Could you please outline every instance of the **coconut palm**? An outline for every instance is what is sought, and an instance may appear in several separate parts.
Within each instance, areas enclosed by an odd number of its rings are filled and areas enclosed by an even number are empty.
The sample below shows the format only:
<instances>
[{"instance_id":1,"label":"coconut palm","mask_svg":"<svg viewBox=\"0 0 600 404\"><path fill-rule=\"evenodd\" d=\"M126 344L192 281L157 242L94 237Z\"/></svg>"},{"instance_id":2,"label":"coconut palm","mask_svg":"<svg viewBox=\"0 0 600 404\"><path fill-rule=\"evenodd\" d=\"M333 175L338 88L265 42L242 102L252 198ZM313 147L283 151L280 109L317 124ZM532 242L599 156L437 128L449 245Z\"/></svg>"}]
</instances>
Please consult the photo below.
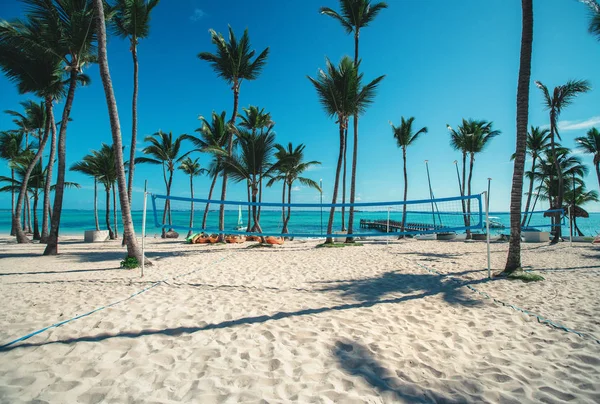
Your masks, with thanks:
<instances>
[{"instance_id":1,"label":"coconut palm","mask_svg":"<svg viewBox=\"0 0 600 404\"><path fill-rule=\"evenodd\" d=\"M199 161L198 163L199 157L193 160L187 156L186 158L182 160L180 165L178 168L190 177L191 204L189 230L187 236L188 238L192 233L193 222L194 214L194 200L193 202L194 195L193 178L202 174L206 172L206 169L201 168Z\"/></svg>"},{"instance_id":2,"label":"coconut palm","mask_svg":"<svg viewBox=\"0 0 600 404\"><path fill-rule=\"evenodd\" d=\"M373 101L377 86L385 76L381 76L363 86L362 81L363 75L358 73L358 68L349 57L344 56L337 68L326 58L326 71L320 70L316 79L308 77L315 88L320 101L326 113L331 117L335 117L339 128L340 146L334 184L334 189L331 203L336 204L338 191L340 174L345 144L344 134L348 124L349 117L357 113L362 113ZM332 234L332 230L335 207L331 207L328 223L327 234ZM326 237L326 243L333 243L332 237Z\"/></svg>"},{"instance_id":3,"label":"coconut palm","mask_svg":"<svg viewBox=\"0 0 600 404\"><path fill-rule=\"evenodd\" d=\"M138 87L138 60L137 47L139 40L149 37L151 12L160 0L116 0L111 10L112 15L110 20L113 34L123 39L129 39L133 62L133 88L132 111L132 133L130 147L129 174L128 181L128 194L130 205L131 203L135 163L135 153L137 138L137 109Z\"/></svg>"},{"instance_id":4,"label":"coconut palm","mask_svg":"<svg viewBox=\"0 0 600 404\"><path fill-rule=\"evenodd\" d=\"M397 143L397 147L402 148L404 181L404 203L407 199L408 185L408 181L406 159L406 153L407 147L414 143L419 136L428 132L427 126L422 128L413 133L413 129L412 126L415 118L411 117L405 120L405 118L401 116L401 123L399 127L395 127L391 122L393 136ZM406 219L406 203L403 206L403 213L401 227L401 232L404 232L404 228Z\"/></svg>"},{"instance_id":5,"label":"coconut palm","mask_svg":"<svg viewBox=\"0 0 600 404\"><path fill-rule=\"evenodd\" d=\"M303 185L321 192L321 188L314 180L300 176L306 171L313 166L322 164L320 162L314 161L304 162L304 154L305 144L300 144L294 148L291 142L286 147L278 144L274 145L277 150L275 154L276 160L277 174L273 176L266 185L270 187L277 181L283 181L282 200L282 204L286 203L285 195L287 190L287 203L291 204L292 189L295 181L299 182ZM285 216L285 207L282 207L282 219L283 225L282 230L282 234L288 234L288 226L291 215L291 206L288 205L287 214Z\"/></svg>"},{"instance_id":6,"label":"coconut palm","mask_svg":"<svg viewBox=\"0 0 600 404\"><path fill-rule=\"evenodd\" d=\"M552 94L544 84L539 81L535 81L536 86L542 91L544 98L544 104L549 111L550 125L550 143L553 154L556 148L555 146L556 138L561 139L558 129L558 120L562 111L573 102L575 97L590 90L590 84L585 80L569 80L566 84L555 87ZM563 200L563 188L562 184L563 180L562 173L558 166L556 171L558 178L558 194L556 200L556 206L561 207ZM557 243L561 237L561 230L559 226L551 243ZM558 157L554 154L554 163L558 165Z\"/></svg>"},{"instance_id":7,"label":"coconut palm","mask_svg":"<svg viewBox=\"0 0 600 404\"><path fill-rule=\"evenodd\" d=\"M255 51L251 49L250 40L247 29L238 41L231 27L229 27L229 37L227 42L221 33L210 30L211 41L217 48L216 54L202 52L197 55L200 59L208 62L219 77L223 79L227 84L232 86L233 96L233 110L229 122L227 148L228 156L232 157L233 149L233 133L238 112L239 94L243 80L253 80L257 79L265 64L269 53L269 48L264 49L255 59ZM226 197L228 172L226 170L223 174L223 182L221 196L223 202ZM219 231L224 231L224 205L221 203L219 213ZM223 240L224 235L220 233L220 240Z\"/></svg>"},{"instance_id":8,"label":"coconut palm","mask_svg":"<svg viewBox=\"0 0 600 404\"><path fill-rule=\"evenodd\" d=\"M341 14L328 7L321 7L320 12L337 20L348 34L354 33L354 63L358 69L359 59L359 39L361 29L368 26L383 9L387 8L386 2L377 2L372 4L370 0L340 0L340 4ZM354 141L350 197L350 203L355 203L355 194L356 172L358 145L358 114L356 113L353 118ZM343 188L342 203L345 203L346 191L346 162L347 140L347 128L346 128L344 144L343 181ZM354 207L350 206L348 229L348 234L352 234L353 229ZM342 209L342 231L344 228L344 206ZM351 237L348 237L347 241L351 241Z\"/></svg>"},{"instance_id":9,"label":"coconut palm","mask_svg":"<svg viewBox=\"0 0 600 404\"><path fill-rule=\"evenodd\" d=\"M539 127L535 127L531 126L530 131L527 135L526 146L526 153L532 158L531 175L526 175L529 179L529 185L523 218L520 226L524 227L527 221L534 184L534 176L532 175L535 171L536 164L540 154L548 148L549 144L549 129L542 129ZM515 155L511 156L514 160Z\"/></svg>"},{"instance_id":10,"label":"coconut palm","mask_svg":"<svg viewBox=\"0 0 600 404\"><path fill-rule=\"evenodd\" d=\"M180 155L183 137L173 137L172 132L166 133L160 130L158 132L145 138L145 141L151 143L142 150L143 153L153 157L140 157L136 158L136 163L144 163L157 165L161 165L166 189L167 198L165 204L163 215L163 225L168 215L168 224L172 225L172 220L169 197L170 195L174 172L176 168L176 164L182 161L190 152ZM164 239L166 236L165 228L163 226L162 233ZM170 227L169 231L173 230Z\"/></svg>"},{"instance_id":11,"label":"coconut palm","mask_svg":"<svg viewBox=\"0 0 600 404\"><path fill-rule=\"evenodd\" d=\"M106 52L106 29L104 11L104 5L102 0L93 0L94 8L96 10L97 18L96 30L98 39L98 61L100 73L104 88L110 121L114 152L114 162L116 173L125 243L127 247L127 257L137 259L138 263L144 262L151 266L151 263L145 259L135 237L135 231L133 225L130 206L127 189L125 166L120 125L116 102L108 65L108 60Z\"/></svg>"},{"instance_id":12,"label":"coconut palm","mask_svg":"<svg viewBox=\"0 0 600 404\"><path fill-rule=\"evenodd\" d=\"M600 3L596 0L579 0L585 4L589 7L591 13L590 17L589 32L596 36L600 41Z\"/></svg>"},{"instance_id":13,"label":"coconut palm","mask_svg":"<svg viewBox=\"0 0 600 404\"><path fill-rule=\"evenodd\" d=\"M599 188L600 186L600 132L595 128L591 128L587 133L586 137L578 137L574 139L578 144L578 148L587 154L593 154L593 164L594 164L598 180Z\"/></svg>"},{"instance_id":14,"label":"coconut palm","mask_svg":"<svg viewBox=\"0 0 600 404\"><path fill-rule=\"evenodd\" d=\"M98 178L102 175L99 169L98 164L95 160L93 155L86 155L82 160L73 164L69 170L81 173L85 175L93 178L94 182L94 215L96 232L100 230L99 224L98 211L98 203L97 199L98 189Z\"/></svg>"},{"instance_id":15,"label":"coconut palm","mask_svg":"<svg viewBox=\"0 0 600 404\"><path fill-rule=\"evenodd\" d=\"M21 156L24 149L24 134L21 132L6 131L0 133L0 159L6 160L11 171L11 179L14 183L15 177L15 170L18 158ZM15 212L15 187L10 187L11 197L11 215L14 216ZM11 230L11 236L15 234L14 221Z\"/></svg>"},{"instance_id":16,"label":"coconut palm","mask_svg":"<svg viewBox=\"0 0 600 404\"><path fill-rule=\"evenodd\" d=\"M259 189L259 185L263 178L268 176L279 167L271 163L275 146L275 137L274 133L270 132L252 134L252 132L244 130L238 130L238 138L239 152L231 156L224 152L222 161L224 169L231 177L235 182L247 182L251 190L251 202L256 203ZM262 233L257 211L257 206L253 204L252 209L253 225L251 231Z\"/></svg>"},{"instance_id":17,"label":"coconut palm","mask_svg":"<svg viewBox=\"0 0 600 404\"><path fill-rule=\"evenodd\" d=\"M582 181L581 185L575 187L565 192L564 198L565 210L570 207L571 211L572 222L573 228L579 236L585 236L578 226L576 221L578 216L581 217L589 217L588 212L583 209L582 206L591 202L600 202L598 192L594 190L588 191L585 187L585 185Z\"/></svg>"},{"instance_id":18,"label":"coconut palm","mask_svg":"<svg viewBox=\"0 0 600 404\"><path fill-rule=\"evenodd\" d=\"M185 134L181 138L192 142L196 148L195 151L211 153L213 158L209 166L208 172L212 179L207 199L211 201L213 192L218 176L222 171L220 161L221 157L221 153L227 145L228 137L228 133L226 121L226 112L224 111L219 114L214 111L212 111L211 123L202 116L198 117L202 123L201 127L194 131L201 133L199 137ZM210 203L206 203L202 223L202 229L206 229L206 224ZM213 153L215 149L218 153Z\"/></svg>"},{"instance_id":19,"label":"coconut palm","mask_svg":"<svg viewBox=\"0 0 600 404\"><path fill-rule=\"evenodd\" d=\"M49 133L54 127L53 102L62 97L65 91L63 60L59 54L47 51L50 47L47 42L49 29L43 21L35 16L25 21L12 22L0 21L0 68L8 79L16 84L19 94L32 93L44 99L46 110L47 121L42 140L27 172L26 177L30 175L42 153L48 140ZM26 193L24 188L17 199L17 207L13 216L13 222L18 223L20 219L20 213ZM18 243L26 243L30 241L23 232L17 229L16 234ZM87 76L78 73L75 78L75 82L88 82ZM52 164L49 164L46 183L49 187L51 175ZM44 208L49 202L48 195L50 190L46 190L44 198ZM51 148L50 161L53 162L53 148ZM42 241L44 241L44 235L45 226L42 230ZM55 131L52 132L54 145ZM44 223L48 216L44 213ZM26 186L28 179L22 185Z\"/></svg>"}]
</instances>

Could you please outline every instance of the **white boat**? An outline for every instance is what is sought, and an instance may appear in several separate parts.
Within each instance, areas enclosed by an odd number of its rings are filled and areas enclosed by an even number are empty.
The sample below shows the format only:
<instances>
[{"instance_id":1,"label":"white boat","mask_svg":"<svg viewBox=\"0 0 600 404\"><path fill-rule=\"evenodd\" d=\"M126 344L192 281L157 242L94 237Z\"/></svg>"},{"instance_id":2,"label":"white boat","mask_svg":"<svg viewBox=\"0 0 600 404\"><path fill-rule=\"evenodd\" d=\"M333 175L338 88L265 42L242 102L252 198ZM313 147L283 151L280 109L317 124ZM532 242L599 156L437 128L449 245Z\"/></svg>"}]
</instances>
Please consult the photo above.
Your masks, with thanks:
<instances>
[{"instance_id":1,"label":"white boat","mask_svg":"<svg viewBox=\"0 0 600 404\"><path fill-rule=\"evenodd\" d=\"M240 204L238 207L238 222L235 228L234 229L239 231L244 230L247 228L244 224L243 226L242 217L242 209Z\"/></svg>"},{"instance_id":2,"label":"white boat","mask_svg":"<svg viewBox=\"0 0 600 404\"><path fill-rule=\"evenodd\" d=\"M497 217L489 216L489 220L488 218L490 228L505 228L505 225L501 222L499 217Z\"/></svg>"}]
</instances>

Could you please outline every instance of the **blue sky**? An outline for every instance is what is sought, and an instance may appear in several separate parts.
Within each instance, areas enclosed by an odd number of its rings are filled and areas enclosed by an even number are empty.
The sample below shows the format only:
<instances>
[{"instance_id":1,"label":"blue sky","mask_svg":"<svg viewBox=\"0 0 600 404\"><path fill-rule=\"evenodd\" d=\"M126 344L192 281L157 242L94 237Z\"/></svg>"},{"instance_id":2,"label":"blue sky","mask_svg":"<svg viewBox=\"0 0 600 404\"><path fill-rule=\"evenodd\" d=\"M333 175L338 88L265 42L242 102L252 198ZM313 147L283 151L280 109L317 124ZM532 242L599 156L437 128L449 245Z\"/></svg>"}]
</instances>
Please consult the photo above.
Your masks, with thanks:
<instances>
[{"instance_id":1,"label":"blue sky","mask_svg":"<svg viewBox=\"0 0 600 404\"><path fill-rule=\"evenodd\" d=\"M361 119L357 192L361 201L386 201L402 199L402 157L393 140L389 121L398 124L401 116L415 116L418 127L427 126L430 132L409 149L409 199L427 198L428 192L424 160L429 160L435 197L457 196L458 190L453 161L461 156L450 148L446 123L456 127L462 118L489 119L503 134L493 140L487 150L476 157L473 192L484 191L487 177L493 177L491 211L508 211L513 167L508 157L514 152L516 92L521 30L521 3L516 0L479 0L445 1L389 0L389 8L383 11L372 25L361 31L360 53L366 80L385 74L375 102ZM153 12L150 37L139 43L140 77L138 151L143 147L143 138L161 129L175 134L190 133L199 126L198 115L210 116L212 110L232 112L231 89L196 55L202 51L214 51L208 32L210 28L225 33L229 23L238 35L247 27L255 50L271 47L268 63L258 80L241 84L240 106L257 105L272 113L278 142L305 143L307 159L322 161L321 167L306 174L315 180L324 179L325 200L330 199L338 148L337 124L326 116L306 75L314 76L328 57L336 64L343 55L353 55L353 41L335 21L318 13L320 5L338 9L337 0L280 1L274 0L219 2L200 0L162 1ZM578 98L562 115L564 144L570 146L592 126L600 127L600 43L587 32L588 12L577 0L542 0L534 3L534 33L532 78L554 88L570 79L589 79L594 90ZM111 143L108 115L97 65L85 70L92 78L92 85L77 90L67 135L67 166L104 142ZM122 126L124 144L129 145L131 121L132 62L128 42L111 37L108 44L109 60ZM82 184L83 189L66 191L65 208L91 209L93 196L91 179L68 171L67 179ZM164 188L159 167L138 165L134 182L139 192L147 178L151 192L163 193ZM19 101L32 97L18 94L13 84L0 76L0 110L17 109ZM540 91L531 83L530 124L543 125L548 122ZM17 1L0 3L0 18L9 19L22 16L23 6ZM173 194L189 196L189 180L181 173L176 173ZM300 188L294 192L293 201L317 202L319 197L315 190ZM228 200L245 199L245 189L241 184L229 187ZM206 197L210 180L204 177L196 181L196 196ZM280 201L280 188L267 191L263 200ZM0 113L0 130L12 128L10 117ZM598 188L593 169L587 179L589 189ZM0 195L0 207L10 207L10 195ZM134 209L142 208L140 194L134 197ZM592 156L581 156L592 169ZM0 175L8 175L6 164L1 164ZM209 157L201 156L201 164L206 164ZM587 206L592 211L600 210L599 206Z\"/></svg>"}]
</instances>

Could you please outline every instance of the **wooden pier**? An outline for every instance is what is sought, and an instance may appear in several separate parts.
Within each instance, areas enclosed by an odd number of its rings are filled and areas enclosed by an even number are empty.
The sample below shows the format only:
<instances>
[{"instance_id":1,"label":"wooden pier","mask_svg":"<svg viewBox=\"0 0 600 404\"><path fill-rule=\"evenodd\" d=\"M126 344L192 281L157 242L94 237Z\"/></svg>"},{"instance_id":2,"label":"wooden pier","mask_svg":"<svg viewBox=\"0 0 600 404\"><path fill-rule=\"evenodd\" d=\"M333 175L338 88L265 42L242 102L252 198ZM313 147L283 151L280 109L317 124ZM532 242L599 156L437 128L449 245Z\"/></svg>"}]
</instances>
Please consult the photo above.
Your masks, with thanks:
<instances>
[{"instance_id":1,"label":"wooden pier","mask_svg":"<svg viewBox=\"0 0 600 404\"><path fill-rule=\"evenodd\" d=\"M400 232L402 227L401 221L389 220L385 219L379 220L374 220L360 219L360 226L361 228L377 230L383 232ZM441 225L433 225L429 223L406 223L404 227L404 231L409 232L417 232L437 230L441 232L448 227Z\"/></svg>"}]
</instances>

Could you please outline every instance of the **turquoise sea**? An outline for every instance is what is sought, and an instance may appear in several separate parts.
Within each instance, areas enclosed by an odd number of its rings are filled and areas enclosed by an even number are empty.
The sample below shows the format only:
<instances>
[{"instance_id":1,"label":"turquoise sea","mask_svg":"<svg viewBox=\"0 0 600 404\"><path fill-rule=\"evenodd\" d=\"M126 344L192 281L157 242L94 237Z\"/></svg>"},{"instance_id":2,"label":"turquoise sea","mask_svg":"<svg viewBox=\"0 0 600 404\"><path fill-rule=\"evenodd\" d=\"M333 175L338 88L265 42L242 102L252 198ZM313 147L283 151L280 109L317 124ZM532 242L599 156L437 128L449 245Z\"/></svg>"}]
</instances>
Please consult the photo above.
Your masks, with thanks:
<instances>
[{"instance_id":1,"label":"turquoise sea","mask_svg":"<svg viewBox=\"0 0 600 404\"><path fill-rule=\"evenodd\" d=\"M93 210L81 210L65 209L62 214L60 235L83 235L84 230L95 229ZM293 210L289 226L290 232L314 234L316 238L321 233L321 210ZM276 234L280 232L282 225L281 210L263 210L260 221L264 232ZM577 218L577 224L582 232L588 236L600 234L600 213L590 213L590 218ZM356 212L355 225L356 233L360 219L380 220L386 220L389 214L386 210ZM437 224L441 222L446 226L462 226L462 217L454 213L436 213L435 218ZM493 233L509 234L509 212L491 212L489 216L507 227L503 228L491 229ZM408 214L407 221L415 223L433 223L432 212L413 212ZM3 208L0 212L0 234L8 235L10 231L10 210ZM179 210L173 210L172 224L183 226L189 226L189 211ZM149 237L160 233L160 228L155 227L153 211L149 208L147 216L146 233ZM239 213L237 210L226 210L226 229L233 229L237 226ZM540 213L533 216L530 225L533 227L550 225L550 221ZM217 229L218 217L218 210L210 210L208 218L208 228ZM133 217L136 233L141 233L142 217L142 211L133 211ZM194 224L198 229L202 221L203 207L195 210ZM396 210L389 212L390 220L401 220L401 211ZM336 214L334 230L339 230L342 215L338 212ZM99 210L100 227L105 229L104 210ZM323 209L323 232L325 232L328 215L328 211ZM568 221L564 222L563 231L565 235L569 235ZM247 224L247 212L242 211L242 224ZM118 215L119 234L121 230L120 211ZM158 219L162 220L160 211ZM113 225L111 211L111 227ZM548 230L548 228L540 227L540 229ZM184 229L179 233L187 233ZM364 229L360 232L370 232Z\"/></svg>"}]
</instances>

